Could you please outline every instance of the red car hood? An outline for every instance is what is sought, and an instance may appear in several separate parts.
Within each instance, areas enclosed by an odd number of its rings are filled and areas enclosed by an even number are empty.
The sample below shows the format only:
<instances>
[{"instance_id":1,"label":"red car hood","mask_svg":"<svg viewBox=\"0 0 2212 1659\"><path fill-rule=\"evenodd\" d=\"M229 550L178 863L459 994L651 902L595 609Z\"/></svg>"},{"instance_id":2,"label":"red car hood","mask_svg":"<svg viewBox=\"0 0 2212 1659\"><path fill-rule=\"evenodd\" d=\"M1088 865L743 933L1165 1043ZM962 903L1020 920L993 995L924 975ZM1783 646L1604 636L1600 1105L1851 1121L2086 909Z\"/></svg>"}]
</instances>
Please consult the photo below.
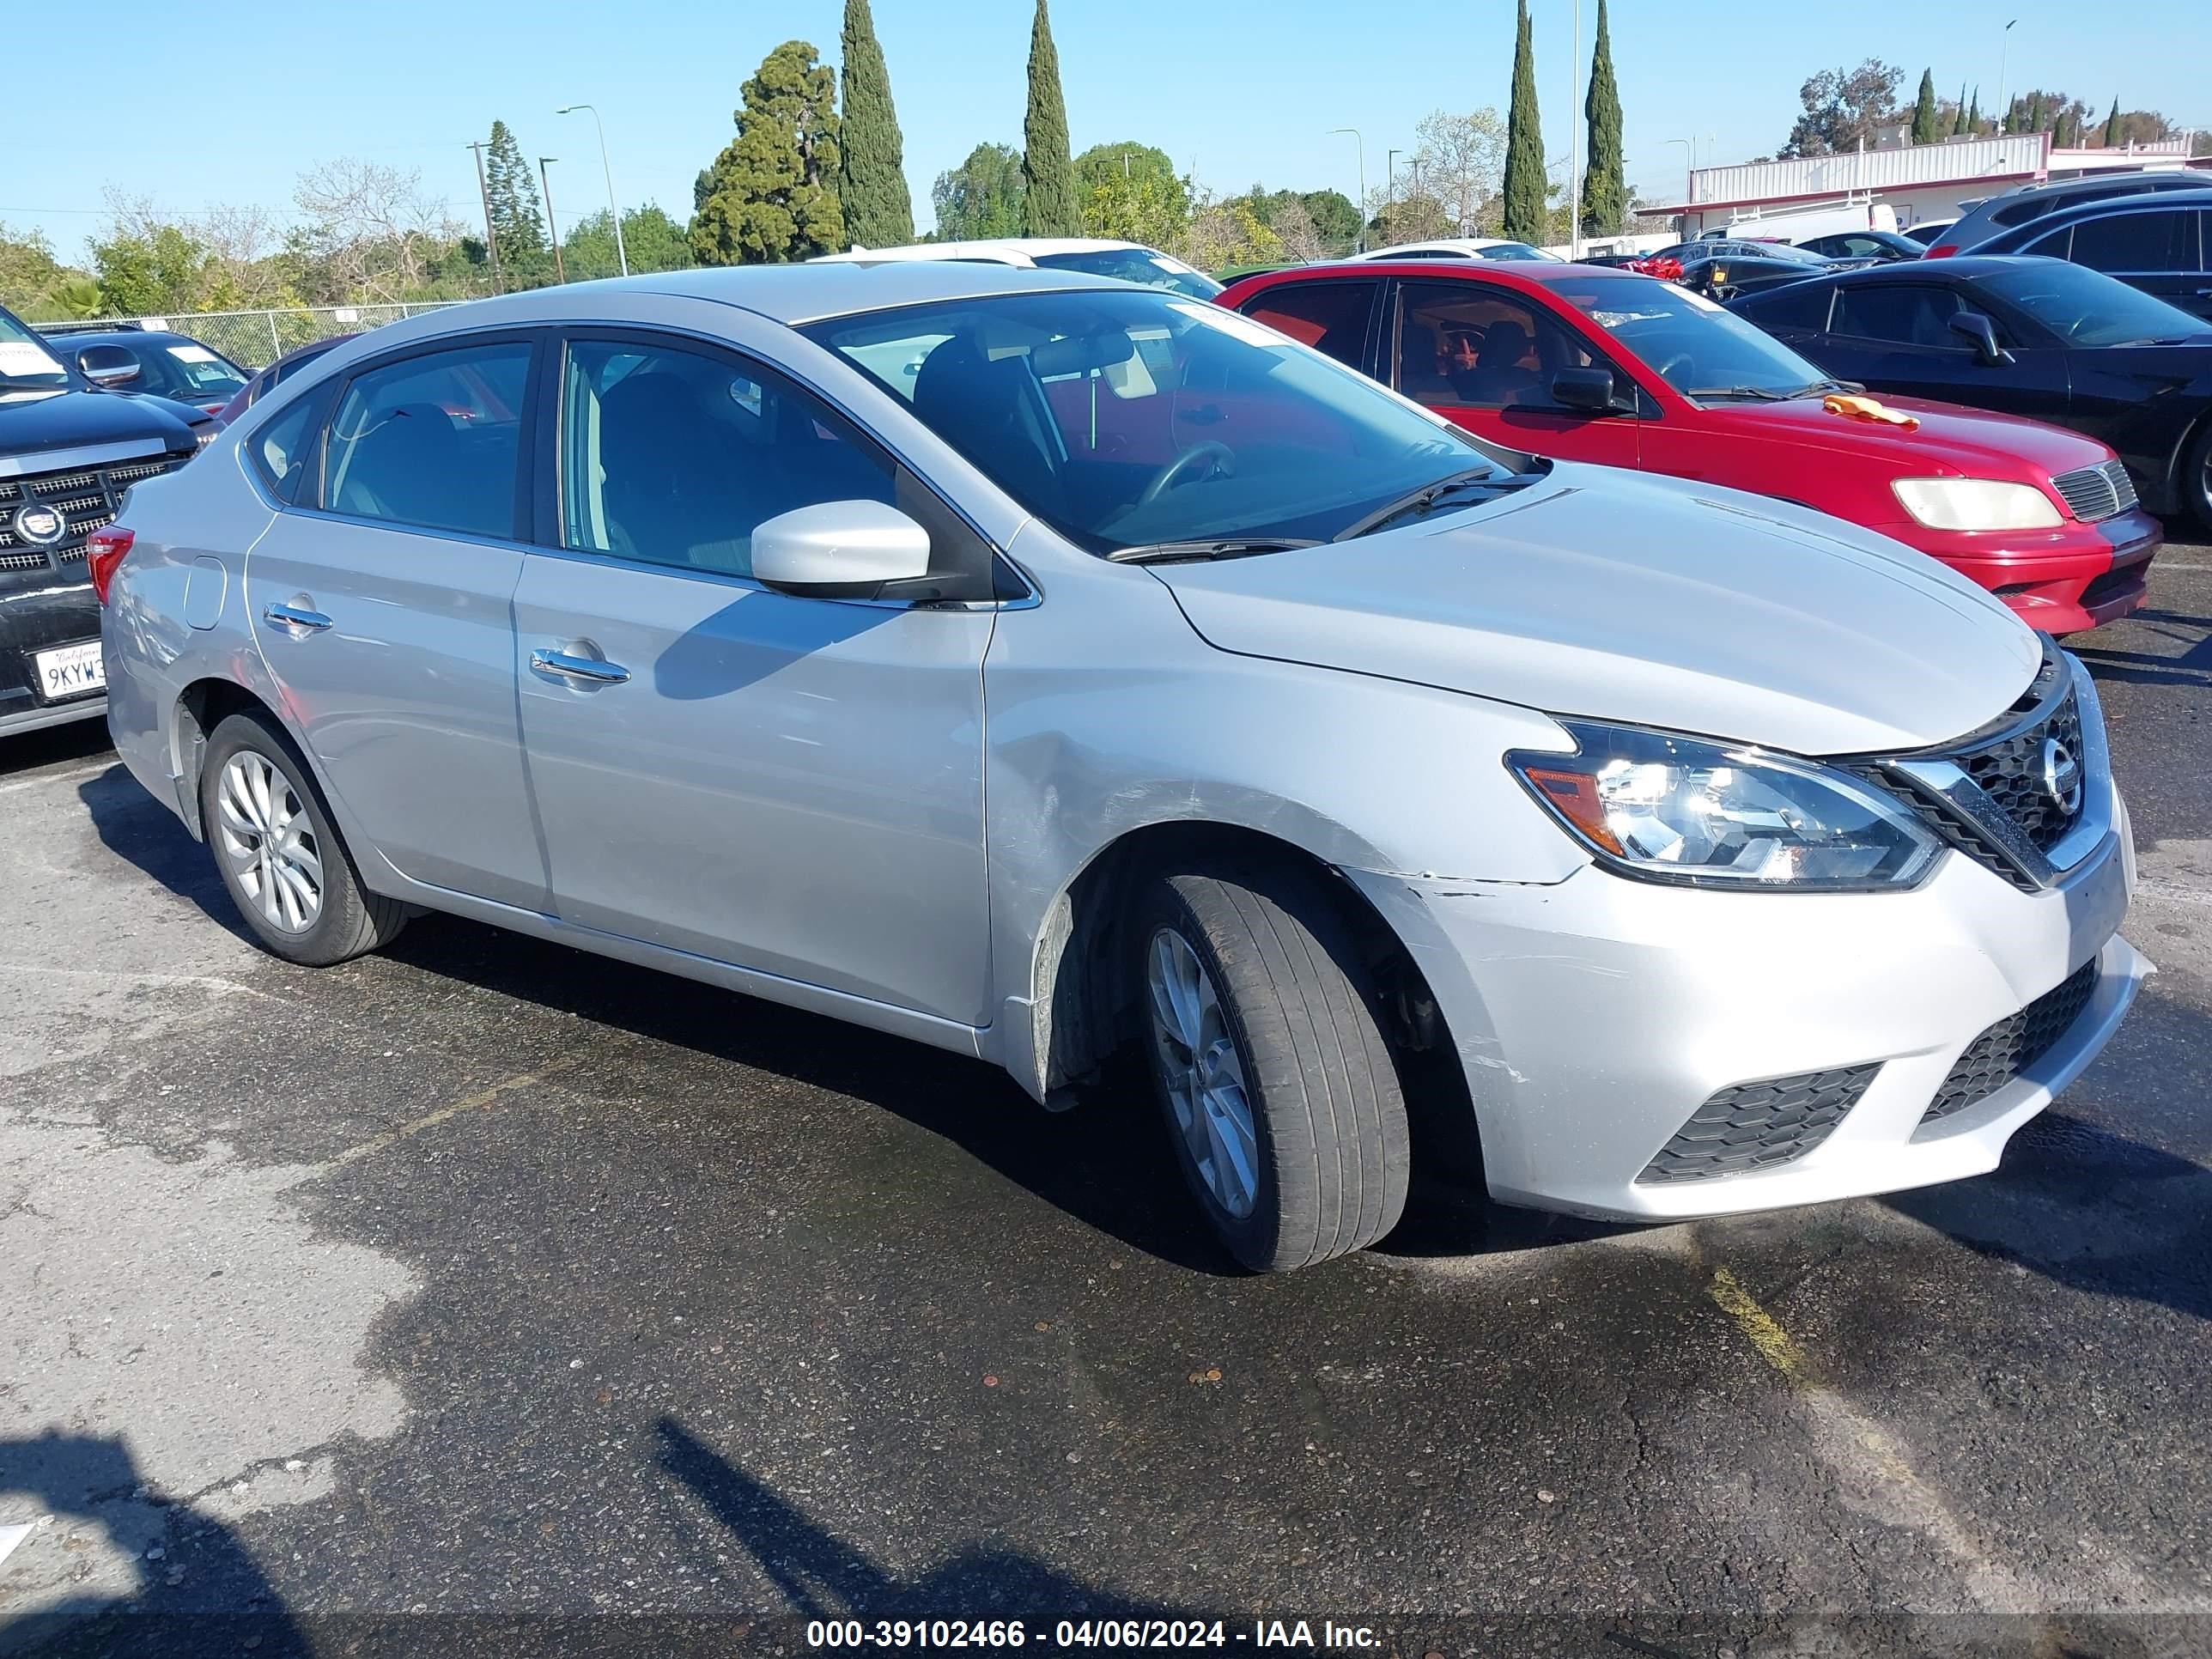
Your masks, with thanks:
<instances>
[{"instance_id":1,"label":"red car hood","mask_svg":"<svg viewBox=\"0 0 2212 1659\"><path fill-rule=\"evenodd\" d=\"M2039 422L1913 398L1881 397L1881 405L1917 416L1918 427L1910 428L1827 412L1819 397L1808 396L1780 402L1717 403L1705 406L1710 428L1864 456L1880 454L1895 462L1901 476L1958 476L2035 481L2110 459L2113 452L2095 440Z\"/></svg>"}]
</instances>

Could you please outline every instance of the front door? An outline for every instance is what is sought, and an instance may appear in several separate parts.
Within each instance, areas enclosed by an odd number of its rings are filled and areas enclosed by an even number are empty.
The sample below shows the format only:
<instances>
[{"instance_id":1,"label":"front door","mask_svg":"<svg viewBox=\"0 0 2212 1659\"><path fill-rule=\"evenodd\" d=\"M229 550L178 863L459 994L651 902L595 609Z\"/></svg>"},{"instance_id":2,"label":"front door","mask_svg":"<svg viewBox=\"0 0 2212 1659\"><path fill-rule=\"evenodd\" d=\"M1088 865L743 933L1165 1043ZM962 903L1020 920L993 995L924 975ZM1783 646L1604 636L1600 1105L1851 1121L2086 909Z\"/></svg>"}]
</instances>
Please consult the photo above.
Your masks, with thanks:
<instances>
[{"instance_id":1,"label":"front door","mask_svg":"<svg viewBox=\"0 0 2212 1659\"><path fill-rule=\"evenodd\" d=\"M994 620L991 611L797 597L761 586L750 575L750 532L763 520L801 506L848 499L896 500L895 473L885 456L826 406L769 370L689 341L579 335L568 343L557 394L559 549L530 555L517 592L521 721L550 860L556 913L575 924L970 1024L988 1024L988 917L983 847L981 664Z\"/></svg>"},{"instance_id":2,"label":"front door","mask_svg":"<svg viewBox=\"0 0 2212 1659\"><path fill-rule=\"evenodd\" d=\"M280 512L246 561L245 589L260 655L280 689L283 713L311 753L366 861L380 854L410 879L532 909L544 905L544 870L532 820L515 705L515 652L509 605L525 563L517 535L519 459L533 345L511 336L415 353L368 368L349 380L327 424L319 474L310 466L301 504Z\"/></svg>"},{"instance_id":3,"label":"front door","mask_svg":"<svg viewBox=\"0 0 2212 1659\"><path fill-rule=\"evenodd\" d=\"M1617 391L1633 396L1632 384L1555 315L1516 292L1487 283L1433 279L1401 281L1383 338L1383 362L1395 388L1487 441L1543 456L1632 468L1639 465L1639 422L1633 414L1568 408L1553 401L1550 377L1562 368L1595 367L1614 371Z\"/></svg>"}]
</instances>

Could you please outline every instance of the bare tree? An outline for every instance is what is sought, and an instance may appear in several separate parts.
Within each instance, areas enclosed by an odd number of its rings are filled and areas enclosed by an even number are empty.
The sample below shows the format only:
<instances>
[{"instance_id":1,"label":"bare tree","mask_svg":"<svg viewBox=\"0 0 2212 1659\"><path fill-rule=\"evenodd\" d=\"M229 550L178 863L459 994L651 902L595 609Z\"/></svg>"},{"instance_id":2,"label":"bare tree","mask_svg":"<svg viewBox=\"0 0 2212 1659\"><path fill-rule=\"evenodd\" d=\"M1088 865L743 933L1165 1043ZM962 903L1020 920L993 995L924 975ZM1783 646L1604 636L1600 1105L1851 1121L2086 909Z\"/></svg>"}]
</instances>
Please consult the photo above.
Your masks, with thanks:
<instances>
[{"instance_id":1,"label":"bare tree","mask_svg":"<svg viewBox=\"0 0 2212 1659\"><path fill-rule=\"evenodd\" d=\"M1416 127L1415 195L1429 198L1460 234L1473 235L1493 228L1499 211L1507 136L1505 122L1494 108L1485 107L1462 115L1437 109L1422 119ZM1413 233L1424 237L1438 234L1433 229Z\"/></svg>"},{"instance_id":2,"label":"bare tree","mask_svg":"<svg viewBox=\"0 0 2212 1659\"><path fill-rule=\"evenodd\" d=\"M422 191L419 171L395 167L359 158L341 158L321 164L299 176L294 199L305 223L295 233L295 246L314 269L311 279L326 301L392 301L426 286L433 258L463 234L444 204Z\"/></svg>"},{"instance_id":3,"label":"bare tree","mask_svg":"<svg viewBox=\"0 0 2212 1659\"><path fill-rule=\"evenodd\" d=\"M1310 214L1303 203L1292 199L1276 208L1268 227L1281 243L1285 258L1301 262L1311 262L1325 258L1326 251Z\"/></svg>"}]
</instances>

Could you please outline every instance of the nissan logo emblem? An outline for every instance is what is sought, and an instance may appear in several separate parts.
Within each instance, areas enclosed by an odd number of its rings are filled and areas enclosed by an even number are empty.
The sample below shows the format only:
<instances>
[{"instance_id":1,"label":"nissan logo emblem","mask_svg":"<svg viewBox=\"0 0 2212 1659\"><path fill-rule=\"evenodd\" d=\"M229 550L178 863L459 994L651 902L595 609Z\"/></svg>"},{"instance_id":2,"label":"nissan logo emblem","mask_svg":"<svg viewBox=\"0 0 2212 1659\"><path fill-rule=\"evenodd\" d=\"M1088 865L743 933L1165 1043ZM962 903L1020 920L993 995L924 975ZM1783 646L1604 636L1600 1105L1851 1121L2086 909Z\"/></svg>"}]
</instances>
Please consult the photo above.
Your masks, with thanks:
<instances>
[{"instance_id":1,"label":"nissan logo emblem","mask_svg":"<svg viewBox=\"0 0 2212 1659\"><path fill-rule=\"evenodd\" d=\"M2079 807L2081 795L2081 767L2069 749L2054 736L2046 739L2041 750L2041 781L2045 792L2063 813L2070 817Z\"/></svg>"},{"instance_id":2,"label":"nissan logo emblem","mask_svg":"<svg viewBox=\"0 0 2212 1659\"><path fill-rule=\"evenodd\" d=\"M27 544L41 548L50 547L64 539L68 531L67 520L60 512L42 503L30 502L19 507L14 514L11 523L15 536Z\"/></svg>"}]
</instances>

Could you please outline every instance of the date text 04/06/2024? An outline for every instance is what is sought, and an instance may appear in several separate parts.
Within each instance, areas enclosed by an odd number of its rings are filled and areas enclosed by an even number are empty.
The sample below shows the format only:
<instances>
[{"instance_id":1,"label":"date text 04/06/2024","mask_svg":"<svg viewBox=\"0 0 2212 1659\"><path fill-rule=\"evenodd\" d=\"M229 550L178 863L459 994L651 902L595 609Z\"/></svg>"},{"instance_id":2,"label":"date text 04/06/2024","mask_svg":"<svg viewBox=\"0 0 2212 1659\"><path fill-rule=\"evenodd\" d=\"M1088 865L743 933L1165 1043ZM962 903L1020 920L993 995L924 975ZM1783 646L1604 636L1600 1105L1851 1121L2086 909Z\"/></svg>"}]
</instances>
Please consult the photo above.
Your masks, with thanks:
<instances>
[{"instance_id":1,"label":"date text 04/06/2024","mask_svg":"<svg viewBox=\"0 0 2212 1659\"><path fill-rule=\"evenodd\" d=\"M1322 1620L1317 1637L1312 1620L1254 1620L1249 1629L1232 1628L1224 1620L1128 1618L1060 1620L1050 1629L1049 1640L1059 1648L1225 1648L1232 1643L1255 1648L1367 1650L1379 1645L1373 1628ZM1032 1631L1025 1620L940 1619L926 1620L812 1620L805 1627L810 1648L1018 1649L1048 1641L1043 1627Z\"/></svg>"}]
</instances>

